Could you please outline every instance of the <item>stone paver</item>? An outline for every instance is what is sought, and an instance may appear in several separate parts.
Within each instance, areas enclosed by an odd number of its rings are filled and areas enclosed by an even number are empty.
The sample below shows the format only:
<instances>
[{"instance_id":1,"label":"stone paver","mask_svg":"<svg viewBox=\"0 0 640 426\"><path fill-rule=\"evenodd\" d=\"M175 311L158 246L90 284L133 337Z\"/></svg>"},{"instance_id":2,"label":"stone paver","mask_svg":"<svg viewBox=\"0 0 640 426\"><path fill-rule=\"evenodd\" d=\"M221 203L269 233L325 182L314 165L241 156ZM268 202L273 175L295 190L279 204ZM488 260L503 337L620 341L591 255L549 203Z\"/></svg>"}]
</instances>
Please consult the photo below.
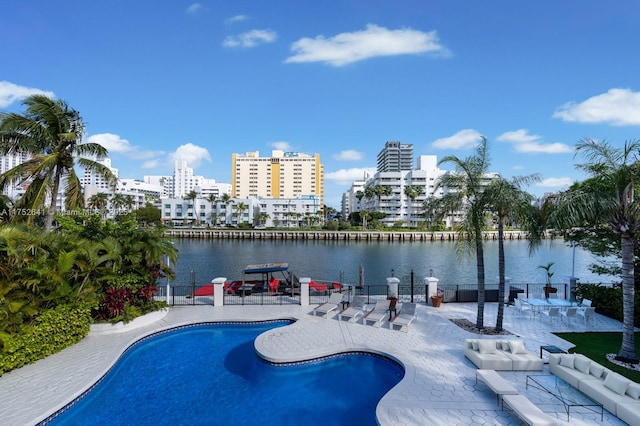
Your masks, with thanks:
<instances>
[{"instance_id":1,"label":"stone paver","mask_svg":"<svg viewBox=\"0 0 640 426\"><path fill-rule=\"evenodd\" d=\"M271 330L258 337L254 346L266 359L277 362L293 361L354 350L365 350L388 355L403 364L405 371L404 379L383 397L377 408L377 417L381 425L455 424L460 425L522 425L514 414L496 404L495 395L483 383L475 381L476 367L464 357L463 339L476 336L454 325L449 318L466 318L475 322L476 304L443 304L439 309L419 304L416 320L410 325L408 333L391 330L387 323L381 328L363 325L361 319L356 323L316 317L309 312L314 308L291 305L273 306L233 306L215 307L207 306L173 307L164 318L150 325L116 334L89 334L82 342L36 363L0 376L0 417L2 424L18 426L36 424L58 410L89 387L108 370L128 346L145 335L181 325L211 321L280 319L293 318L298 320L292 325ZM619 322L597 315L595 324L586 326L577 321L569 325L517 316L513 307L506 307L503 328L524 339L529 350L538 353L540 345L553 344L568 350L572 345L553 335L550 331L621 331ZM568 425L563 407L557 400L538 390L525 388L526 372L499 372L502 376L543 410L555 417L560 425ZM573 410L570 423L574 425L625 425L606 411L604 421L600 422L599 415ZM485 325L494 326L497 304L486 304Z\"/></svg>"}]
</instances>

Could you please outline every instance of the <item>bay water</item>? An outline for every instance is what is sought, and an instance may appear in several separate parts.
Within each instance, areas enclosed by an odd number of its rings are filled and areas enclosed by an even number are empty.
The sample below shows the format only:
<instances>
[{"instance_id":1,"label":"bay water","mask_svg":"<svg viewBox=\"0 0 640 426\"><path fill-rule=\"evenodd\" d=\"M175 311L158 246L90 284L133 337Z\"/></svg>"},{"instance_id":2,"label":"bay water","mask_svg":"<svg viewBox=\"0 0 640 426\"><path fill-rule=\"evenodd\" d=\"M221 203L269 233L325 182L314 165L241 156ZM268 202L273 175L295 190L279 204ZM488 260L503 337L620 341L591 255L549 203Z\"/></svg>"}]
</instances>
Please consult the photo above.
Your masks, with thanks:
<instances>
[{"instance_id":1,"label":"bay water","mask_svg":"<svg viewBox=\"0 0 640 426\"><path fill-rule=\"evenodd\" d=\"M424 278L432 275L439 279L439 284L477 285L475 254L458 256L455 242L449 241L426 242L342 241L303 240L234 240L178 239L174 242L179 252L179 259L174 267L177 276L172 285L190 285L193 279L197 285L209 283L216 277L224 277L231 280L242 279L242 271L247 265L280 262L288 263L290 271L301 277L307 277L319 281L341 281L348 285L357 285L360 280L360 270L364 271L364 285L383 285L390 276L398 277L402 283L409 283L412 271L416 285L423 283ZM531 255L527 240L505 240L505 255L506 275L513 284L541 284L546 282L546 271L538 267L554 261L552 283L557 284L565 283L572 274L583 283L609 283L618 281L616 277L596 275L590 272L588 266L599 259L578 247L573 248L560 239L545 240ZM485 275L487 284L498 282L498 241L484 241L485 259Z\"/></svg>"}]
</instances>

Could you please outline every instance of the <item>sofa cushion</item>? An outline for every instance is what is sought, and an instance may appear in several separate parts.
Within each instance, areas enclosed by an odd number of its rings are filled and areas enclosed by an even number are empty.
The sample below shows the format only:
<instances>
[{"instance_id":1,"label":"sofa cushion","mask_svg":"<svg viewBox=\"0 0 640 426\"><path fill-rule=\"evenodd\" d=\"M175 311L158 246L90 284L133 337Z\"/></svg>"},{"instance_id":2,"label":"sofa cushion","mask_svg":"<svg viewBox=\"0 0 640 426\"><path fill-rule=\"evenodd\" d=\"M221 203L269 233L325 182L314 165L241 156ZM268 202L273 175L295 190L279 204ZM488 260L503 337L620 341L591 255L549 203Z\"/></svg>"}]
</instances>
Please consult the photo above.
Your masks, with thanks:
<instances>
[{"instance_id":1,"label":"sofa cushion","mask_svg":"<svg viewBox=\"0 0 640 426\"><path fill-rule=\"evenodd\" d=\"M574 368L574 364L575 356L572 354L562 354L560 357L560 365L566 367L570 368Z\"/></svg>"},{"instance_id":2,"label":"sofa cushion","mask_svg":"<svg viewBox=\"0 0 640 426\"><path fill-rule=\"evenodd\" d=\"M591 360L583 356L576 356L574 362L574 368L579 371L585 374L589 374L590 370L591 362Z\"/></svg>"},{"instance_id":3,"label":"sofa cushion","mask_svg":"<svg viewBox=\"0 0 640 426\"><path fill-rule=\"evenodd\" d=\"M630 425L636 425L640 424L640 402L634 401L636 400L631 400L631 402L618 403L616 407L616 416L620 418L623 421Z\"/></svg>"},{"instance_id":4,"label":"sofa cushion","mask_svg":"<svg viewBox=\"0 0 640 426\"><path fill-rule=\"evenodd\" d=\"M528 352L522 340L512 340L510 341L509 342L510 352L513 354L527 354Z\"/></svg>"},{"instance_id":5,"label":"sofa cushion","mask_svg":"<svg viewBox=\"0 0 640 426\"><path fill-rule=\"evenodd\" d=\"M491 340L480 340L477 342L479 347L479 352L482 354L494 354L496 351L496 346L495 341Z\"/></svg>"},{"instance_id":6,"label":"sofa cushion","mask_svg":"<svg viewBox=\"0 0 640 426\"><path fill-rule=\"evenodd\" d=\"M595 363L591 363L590 367L589 374L596 378L601 378L604 372L604 367L594 362Z\"/></svg>"},{"instance_id":7,"label":"sofa cushion","mask_svg":"<svg viewBox=\"0 0 640 426\"><path fill-rule=\"evenodd\" d=\"M606 377L604 381L604 386L608 388L616 393L620 395L624 395L630 383L630 380L616 373L609 373Z\"/></svg>"},{"instance_id":8,"label":"sofa cushion","mask_svg":"<svg viewBox=\"0 0 640 426\"><path fill-rule=\"evenodd\" d=\"M473 339L469 340L469 342L471 345L472 350L477 351L479 350L479 348L477 340Z\"/></svg>"},{"instance_id":9,"label":"sofa cushion","mask_svg":"<svg viewBox=\"0 0 640 426\"><path fill-rule=\"evenodd\" d=\"M631 383L630 383L626 391L626 394L635 399L640 399L640 384L633 382Z\"/></svg>"}]
</instances>

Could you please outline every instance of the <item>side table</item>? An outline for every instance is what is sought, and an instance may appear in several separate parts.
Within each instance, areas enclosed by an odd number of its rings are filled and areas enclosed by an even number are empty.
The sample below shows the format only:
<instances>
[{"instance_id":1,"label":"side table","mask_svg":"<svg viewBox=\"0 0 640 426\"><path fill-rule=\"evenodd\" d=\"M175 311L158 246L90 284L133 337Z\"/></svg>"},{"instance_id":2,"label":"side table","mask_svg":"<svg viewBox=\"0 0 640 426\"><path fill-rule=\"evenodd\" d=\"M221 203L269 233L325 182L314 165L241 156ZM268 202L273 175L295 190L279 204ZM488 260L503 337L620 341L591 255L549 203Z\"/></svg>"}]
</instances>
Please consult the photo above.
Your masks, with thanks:
<instances>
[{"instance_id":1,"label":"side table","mask_svg":"<svg viewBox=\"0 0 640 426\"><path fill-rule=\"evenodd\" d=\"M558 354L564 354L568 353L564 350L554 345L542 345L544 346L540 346L540 357L542 360L542 354L543 350L549 353Z\"/></svg>"}]
</instances>

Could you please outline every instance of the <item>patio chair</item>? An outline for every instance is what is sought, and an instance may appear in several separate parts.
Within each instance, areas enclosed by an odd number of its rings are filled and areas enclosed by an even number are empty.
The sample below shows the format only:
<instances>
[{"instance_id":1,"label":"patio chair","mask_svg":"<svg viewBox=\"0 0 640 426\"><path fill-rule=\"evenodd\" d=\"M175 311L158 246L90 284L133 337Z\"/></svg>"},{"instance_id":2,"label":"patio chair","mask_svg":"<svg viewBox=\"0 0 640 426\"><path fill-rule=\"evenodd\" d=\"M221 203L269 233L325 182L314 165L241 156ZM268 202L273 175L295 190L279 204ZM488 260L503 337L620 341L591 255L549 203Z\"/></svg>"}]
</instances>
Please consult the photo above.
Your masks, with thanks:
<instances>
[{"instance_id":1,"label":"patio chair","mask_svg":"<svg viewBox=\"0 0 640 426\"><path fill-rule=\"evenodd\" d=\"M571 318L576 318L577 314L577 308L575 307L570 307L565 310L560 312L561 318L564 322L565 317L567 321L567 323L569 323Z\"/></svg>"},{"instance_id":2,"label":"patio chair","mask_svg":"<svg viewBox=\"0 0 640 426\"><path fill-rule=\"evenodd\" d=\"M393 329L402 330L404 329L405 332L408 332L408 327L411 323L416 317L416 303L403 303L401 309L400 313L392 320L391 324Z\"/></svg>"},{"instance_id":3,"label":"patio chair","mask_svg":"<svg viewBox=\"0 0 640 426\"><path fill-rule=\"evenodd\" d=\"M350 322L356 322L359 315L364 315L364 310L367 300L366 296L355 296L351 304L347 309L343 311L338 313L338 319L341 321L343 317L348 318L347 321Z\"/></svg>"},{"instance_id":4,"label":"patio chair","mask_svg":"<svg viewBox=\"0 0 640 426\"><path fill-rule=\"evenodd\" d=\"M364 316L364 324L368 325L372 325L375 327L380 327L382 323L387 316L390 303L390 300L386 299L382 300L378 300L375 305L373 310Z\"/></svg>"},{"instance_id":5,"label":"patio chair","mask_svg":"<svg viewBox=\"0 0 640 426\"><path fill-rule=\"evenodd\" d=\"M577 312L577 316L583 318L586 326L588 321L593 321L595 317L595 307L586 307L586 308L578 310Z\"/></svg>"},{"instance_id":6,"label":"patio chair","mask_svg":"<svg viewBox=\"0 0 640 426\"><path fill-rule=\"evenodd\" d=\"M541 313L546 316L548 316L550 323L552 318L556 318L556 320L559 320L560 316L560 308L558 307L551 307L547 310L543 310Z\"/></svg>"},{"instance_id":7,"label":"patio chair","mask_svg":"<svg viewBox=\"0 0 640 426\"><path fill-rule=\"evenodd\" d=\"M516 311L519 315L521 315L525 313L532 314L533 312L532 308L530 305L524 304L523 303L520 299L516 298L514 300Z\"/></svg>"},{"instance_id":8,"label":"patio chair","mask_svg":"<svg viewBox=\"0 0 640 426\"><path fill-rule=\"evenodd\" d=\"M332 293L327 302L320 305L313 310L315 317L319 314L324 314L328 320L329 313L333 311L338 309L339 305L342 301L343 295L342 293Z\"/></svg>"}]
</instances>

